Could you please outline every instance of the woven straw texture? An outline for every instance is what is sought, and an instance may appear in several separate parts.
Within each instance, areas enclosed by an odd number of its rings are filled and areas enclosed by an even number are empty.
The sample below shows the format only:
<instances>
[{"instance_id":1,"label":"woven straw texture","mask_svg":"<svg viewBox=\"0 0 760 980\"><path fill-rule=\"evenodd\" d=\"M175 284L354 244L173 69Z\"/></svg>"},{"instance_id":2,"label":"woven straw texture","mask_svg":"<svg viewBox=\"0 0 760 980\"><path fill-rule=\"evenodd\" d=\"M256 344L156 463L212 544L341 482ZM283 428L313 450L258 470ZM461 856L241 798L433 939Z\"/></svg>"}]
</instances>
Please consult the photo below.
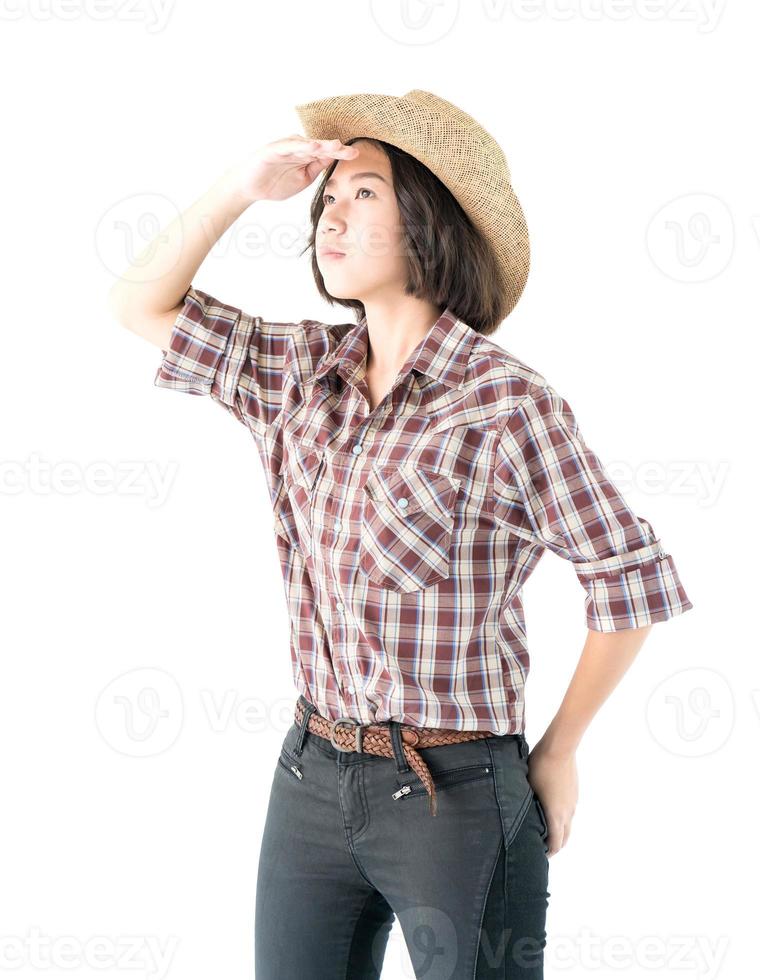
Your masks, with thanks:
<instances>
[{"instance_id":1,"label":"woven straw texture","mask_svg":"<svg viewBox=\"0 0 760 980\"><path fill-rule=\"evenodd\" d=\"M519 299L528 277L530 254L528 230L522 209L512 187L509 168L503 152L492 136L471 116L453 104L427 91L413 90L400 97L368 93L336 96L295 106L305 136L311 139L340 139L342 143L360 135L383 140L409 153L431 170L448 188L492 247L499 263L505 295L501 319L509 314Z\"/></svg>"}]
</instances>

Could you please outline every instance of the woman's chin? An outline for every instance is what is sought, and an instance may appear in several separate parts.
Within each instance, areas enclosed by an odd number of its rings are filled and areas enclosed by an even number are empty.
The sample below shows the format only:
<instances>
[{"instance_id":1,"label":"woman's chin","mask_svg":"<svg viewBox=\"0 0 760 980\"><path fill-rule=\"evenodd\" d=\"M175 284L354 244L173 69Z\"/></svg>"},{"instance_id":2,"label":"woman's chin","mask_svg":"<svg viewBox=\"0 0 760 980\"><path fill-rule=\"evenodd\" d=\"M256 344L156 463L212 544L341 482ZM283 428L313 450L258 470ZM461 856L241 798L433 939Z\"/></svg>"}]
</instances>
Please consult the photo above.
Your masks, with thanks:
<instances>
[{"instance_id":1,"label":"woman's chin","mask_svg":"<svg viewBox=\"0 0 760 980\"><path fill-rule=\"evenodd\" d=\"M345 277L331 275L323 276L324 283L328 293L337 299L350 299L354 298L356 291L356 282L349 283Z\"/></svg>"}]
</instances>

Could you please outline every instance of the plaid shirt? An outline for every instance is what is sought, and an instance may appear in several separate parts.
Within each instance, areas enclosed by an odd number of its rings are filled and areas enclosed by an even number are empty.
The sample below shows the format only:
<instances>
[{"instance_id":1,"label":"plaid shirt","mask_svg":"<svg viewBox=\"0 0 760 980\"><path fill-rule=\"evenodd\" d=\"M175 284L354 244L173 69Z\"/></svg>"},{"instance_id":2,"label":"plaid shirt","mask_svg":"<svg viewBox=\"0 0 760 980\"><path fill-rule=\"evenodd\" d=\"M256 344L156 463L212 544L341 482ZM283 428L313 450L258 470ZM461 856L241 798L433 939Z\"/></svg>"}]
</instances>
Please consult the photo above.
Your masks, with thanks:
<instances>
[{"instance_id":1,"label":"plaid shirt","mask_svg":"<svg viewBox=\"0 0 760 980\"><path fill-rule=\"evenodd\" d=\"M446 310L406 360L390 392L371 413L364 370L368 341L366 320L351 324L265 322L190 286L153 383L158 386L210 397L250 430L264 464L289 613L294 685L330 720L348 716L366 724L394 719L410 725L482 730L504 735L524 731L524 686L529 667L521 590L546 548L571 562L585 593L587 628L607 632L653 624L692 608L673 563L647 521L634 514L585 443L569 405L541 375Z\"/></svg>"}]
</instances>

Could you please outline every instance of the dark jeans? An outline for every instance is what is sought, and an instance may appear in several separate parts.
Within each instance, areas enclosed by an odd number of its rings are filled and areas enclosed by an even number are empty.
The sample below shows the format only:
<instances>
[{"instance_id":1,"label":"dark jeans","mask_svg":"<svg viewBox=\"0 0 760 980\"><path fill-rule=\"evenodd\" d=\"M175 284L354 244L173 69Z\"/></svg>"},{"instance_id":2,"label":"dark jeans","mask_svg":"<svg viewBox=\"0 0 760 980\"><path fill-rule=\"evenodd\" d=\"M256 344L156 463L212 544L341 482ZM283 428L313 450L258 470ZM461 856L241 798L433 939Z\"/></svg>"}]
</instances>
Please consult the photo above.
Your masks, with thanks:
<instances>
[{"instance_id":1,"label":"dark jeans","mask_svg":"<svg viewBox=\"0 0 760 980\"><path fill-rule=\"evenodd\" d=\"M329 741L305 730L312 704L298 696L307 711L300 726L295 725L286 733L274 773L259 860L256 900L255 943L256 980L378 980L394 915L398 918L417 978L427 980L542 980L548 891L547 833L543 810L527 779L527 743L523 735L505 735L419 750L435 780L439 815L429 814L429 800L420 780L406 763L395 735L395 759L337 751ZM412 791L393 798L405 784Z\"/></svg>"}]
</instances>

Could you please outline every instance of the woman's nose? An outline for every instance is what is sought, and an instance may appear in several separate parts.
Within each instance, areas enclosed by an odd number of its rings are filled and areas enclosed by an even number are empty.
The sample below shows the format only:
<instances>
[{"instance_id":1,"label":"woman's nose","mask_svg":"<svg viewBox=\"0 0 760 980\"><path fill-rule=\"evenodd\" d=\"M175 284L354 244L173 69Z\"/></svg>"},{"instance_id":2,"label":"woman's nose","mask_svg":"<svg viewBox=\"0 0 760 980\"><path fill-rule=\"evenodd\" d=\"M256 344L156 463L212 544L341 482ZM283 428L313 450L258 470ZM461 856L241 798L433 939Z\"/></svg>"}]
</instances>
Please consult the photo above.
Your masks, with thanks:
<instances>
[{"instance_id":1,"label":"woman's nose","mask_svg":"<svg viewBox=\"0 0 760 980\"><path fill-rule=\"evenodd\" d=\"M322 233L326 233L329 231L338 232L345 229L345 220L340 216L331 211L330 216L324 219L320 225L320 229Z\"/></svg>"}]
</instances>

